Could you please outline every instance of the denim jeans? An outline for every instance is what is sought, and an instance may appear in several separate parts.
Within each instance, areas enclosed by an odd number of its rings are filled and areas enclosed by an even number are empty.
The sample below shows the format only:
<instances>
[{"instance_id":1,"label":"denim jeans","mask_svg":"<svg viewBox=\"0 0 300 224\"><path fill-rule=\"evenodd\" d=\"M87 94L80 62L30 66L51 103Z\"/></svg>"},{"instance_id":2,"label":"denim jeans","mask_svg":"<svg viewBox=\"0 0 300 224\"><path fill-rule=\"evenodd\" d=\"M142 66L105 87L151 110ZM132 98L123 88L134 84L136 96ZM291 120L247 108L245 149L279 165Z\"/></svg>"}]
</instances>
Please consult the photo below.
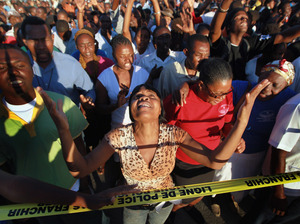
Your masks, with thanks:
<instances>
[{"instance_id":1,"label":"denim jeans","mask_svg":"<svg viewBox=\"0 0 300 224\"><path fill-rule=\"evenodd\" d=\"M146 223L147 219L149 224L163 224L166 220L171 212L173 207L173 204L170 205L162 208L159 212L159 213L154 209L137 209L139 210L132 209L125 207L123 213L123 218L124 224L142 224Z\"/></svg>"}]
</instances>

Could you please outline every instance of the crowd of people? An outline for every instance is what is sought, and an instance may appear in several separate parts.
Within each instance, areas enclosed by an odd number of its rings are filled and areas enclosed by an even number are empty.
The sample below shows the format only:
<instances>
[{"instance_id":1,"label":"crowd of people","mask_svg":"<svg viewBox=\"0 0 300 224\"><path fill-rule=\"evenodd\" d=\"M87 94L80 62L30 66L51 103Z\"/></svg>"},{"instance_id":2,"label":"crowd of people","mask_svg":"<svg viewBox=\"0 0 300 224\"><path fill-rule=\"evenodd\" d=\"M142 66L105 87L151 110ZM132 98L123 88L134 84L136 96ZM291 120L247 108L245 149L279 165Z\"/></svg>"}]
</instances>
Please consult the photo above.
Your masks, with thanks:
<instances>
[{"instance_id":1,"label":"crowd of people","mask_svg":"<svg viewBox=\"0 0 300 224\"><path fill-rule=\"evenodd\" d=\"M300 3L294 0L87 0L1 0L0 5L0 143L0 201L2 205L13 202L35 202L76 205L96 209L113 202L116 195L177 186L296 171L300 170L300 120L299 116L300 94ZM43 224L62 223L102 223L105 216L112 223L173 223L176 210L183 209L189 212L203 197L126 207L122 209L123 217L117 219L107 211L35 218L35 222ZM243 223L287 223L299 218L300 183L279 185L262 192L267 202L256 206L260 208L250 213ZM243 191L230 193L233 206L238 212L239 204L250 192ZM212 195L211 211L217 217L221 217L220 195ZM260 197L259 190L250 193ZM3 221L7 224L15 221Z\"/></svg>"}]
</instances>

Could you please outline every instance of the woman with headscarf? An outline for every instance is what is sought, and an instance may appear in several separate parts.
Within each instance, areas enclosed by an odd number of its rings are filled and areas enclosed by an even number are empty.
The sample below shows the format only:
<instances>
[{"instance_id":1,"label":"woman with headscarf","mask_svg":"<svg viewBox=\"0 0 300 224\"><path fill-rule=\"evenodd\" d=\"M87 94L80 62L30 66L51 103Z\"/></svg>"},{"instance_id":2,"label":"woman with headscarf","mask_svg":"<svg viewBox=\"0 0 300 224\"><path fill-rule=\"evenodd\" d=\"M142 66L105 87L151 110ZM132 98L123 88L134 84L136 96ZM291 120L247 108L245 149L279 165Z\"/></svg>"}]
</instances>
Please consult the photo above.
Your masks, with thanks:
<instances>
[{"instance_id":1,"label":"woman with headscarf","mask_svg":"<svg viewBox=\"0 0 300 224\"><path fill-rule=\"evenodd\" d=\"M89 75L94 83L95 83L98 77L102 71L111 66L115 63L110 59L106 57L102 57L101 55L96 55L95 51L96 47L95 48L96 42L93 33L87 29L83 28L77 32L74 38L76 43L76 46L80 53L79 58L79 62Z\"/></svg>"},{"instance_id":2,"label":"woman with headscarf","mask_svg":"<svg viewBox=\"0 0 300 224\"><path fill-rule=\"evenodd\" d=\"M267 150L269 146L268 140L276 120L276 116L281 106L288 100L296 94L296 93L287 87L291 85L293 81L295 72L292 64L284 59L271 62L263 67L258 81L265 79L269 80L270 84L262 90L254 104L246 129L242 137L245 140L246 148L242 154L234 153L230 160L226 163L222 169L215 172L215 181L220 181L248 177L255 176L260 174ZM235 110L237 110L246 93L256 85L256 83L249 83L246 81L233 81L233 103L235 106ZM239 209L238 204L248 193L247 191L231 192L235 208ZM215 212L219 214L221 212Z\"/></svg>"}]
</instances>

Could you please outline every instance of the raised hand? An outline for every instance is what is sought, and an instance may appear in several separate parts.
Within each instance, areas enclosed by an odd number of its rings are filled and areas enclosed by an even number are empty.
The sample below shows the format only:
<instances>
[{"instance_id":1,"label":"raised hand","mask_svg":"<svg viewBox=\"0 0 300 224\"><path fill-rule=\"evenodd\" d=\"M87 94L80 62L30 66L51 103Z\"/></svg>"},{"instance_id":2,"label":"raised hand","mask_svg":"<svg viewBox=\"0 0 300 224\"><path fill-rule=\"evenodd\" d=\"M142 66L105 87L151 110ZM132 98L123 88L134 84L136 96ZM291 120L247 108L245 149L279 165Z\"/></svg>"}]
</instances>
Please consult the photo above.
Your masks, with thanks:
<instances>
[{"instance_id":1,"label":"raised hand","mask_svg":"<svg viewBox=\"0 0 300 224\"><path fill-rule=\"evenodd\" d=\"M41 87L37 87L37 90L42 97L46 107L48 111L58 130L67 130L69 129L69 125L68 120L62 108L63 103L61 99L59 99L57 103L57 107L56 109L56 104Z\"/></svg>"},{"instance_id":2,"label":"raised hand","mask_svg":"<svg viewBox=\"0 0 300 224\"><path fill-rule=\"evenodd\" d=\"M84 12L85 4L85 0L74 0L75 3L78 9L78 11L82 12L83 10Z\"/></svg>"},{"instance_id":3,"label":"raised hand","mask_svg":"<svg viewBox=\"0 0 300 224\"><path fill-rule=\"evenodd\" d=\"M235 151L235 153L239 153L239 154L243 153L244 149L245 151L246 145L246 144L243 138L242 137Z\"/></svg>"},{"instance_id":4,"label":"raised hand","mask_svg":"<svg viewBox=\"0 0 300 224\"><path fill-rule=\"evenodd\" d=\"M190 7L191 12L194 10L194 6L195 0L187 0L188 3Z\"/></svg>"},{"instance_id":5,"label":"raised hand","mask_svg":"<svg viewBox=\"0 0 300 224\"><path fill-rule=\"evenodd\" d=\"M125 104L129 99L130 98L126 98L127 93L128 95L129 89L126 85L122 84L121 84L120 88L121 88L120 92L119 92L117 97L118 99L118 100L117 104L118 108Z\"/></svg>"},{"instance_id":6,"label":"raised hand","mask_svg":"<svg viewBox=\"0 0 300 224\"><path fill-rule=\"evenodd\" d=\"M187 9L180 12L181 19L183 23L182 27L180 24L176 24L176 26L184 32L184 33L195 34L196 32L194 28L193 19L191 14L190 9Z\"/></svg>"},{"instance_id":7,"label":"raised hand","mask_svg":"<svg viewBox=\"0 0 300 224\"><path fill-rule=\"evenodd\" d=\"M269 80L265 79L264 79L253 88L250 92L246 94L246 98L244 102L240 108L238 112L237 119L237 121L243 121L243 122L247 121L247 124L251 113L252 108L256 99L256 98L262 90L270 84Z\"/></svg>"},{"instance_id":8,"label":"raised hand","mask_svg":"<svg viewBox=\"0 0 300 224\"><path fill-rule=\"evenodd\" d=\"M175 90L172 94L172 103L175 104L182 106L185 104L186 104L186 97L188 96L189 90L189 86L187 82L184 82L180 88L179 90Z\"/></svg>"},{"instance_id":9,"label":"raised hand","mask_svg":"<svg viewBox=\"0 0 300 224\"><path fill-rule=\"evenodd\" d=\"M85 96L81 94L80 96L80 100L82 107L83 105L84 110L89 110L94 109L95 105L93 102L91 97L85 97Z\"/></svg>"}]
</instances>

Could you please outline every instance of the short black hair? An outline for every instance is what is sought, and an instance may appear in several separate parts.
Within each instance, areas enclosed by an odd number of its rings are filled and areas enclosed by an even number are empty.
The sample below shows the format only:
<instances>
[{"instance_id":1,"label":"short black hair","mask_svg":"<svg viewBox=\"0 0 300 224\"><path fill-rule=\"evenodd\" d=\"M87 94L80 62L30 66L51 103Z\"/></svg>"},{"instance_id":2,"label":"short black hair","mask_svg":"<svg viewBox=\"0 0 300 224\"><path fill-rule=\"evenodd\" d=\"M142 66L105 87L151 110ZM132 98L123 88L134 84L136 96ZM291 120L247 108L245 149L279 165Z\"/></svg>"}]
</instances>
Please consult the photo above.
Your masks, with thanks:
<instances>
[{"instance_id":1,"label":"short black hair","mask_svg":"<svg viewBox=\"0 0 300 224\"><path fill-rule=\"evenodd\" d=\"M163 29L167 29L168 31L168 28L164 26L160 25L161 26L158 26L154 29L153 34L153 44L157 43L156 42L156 34L159 30Z\"/></svg>"},{"instance_id":2,"label":"short black hair","mask_svg":"<svg viewBox=\"0 0 300 224\"><path fill-rule=\"evenodd\" d=\"M205 23L202 23L198 24L198 26L196 32L198 34L202 31L206 29L207 29L209 32L211 28L209 24Z\"/></svg>"},{"instance_id":3,"label":"short black hair","mask_svg":"<svg viewBox=\"0 0 300 224\"><path fill-rule=\"evenodd\" d=\"M205 85L209 85L214 83L218 81L228 80L233 79L233 75L231 67L229 63L224 60L220 58L208 58L210 59L205 59L200 62L198 66L198 71L200 71L200 76L199 80L201 80Z\"/></svg>"},{"instance_id":4,"label":"short black hair","mask_svg":"<svg viewBox=\"0 0 300 224\"><path fill-rule=\"evenodd\" d=\"M0 44L0 50L8 50L13 49L18 51L24 55L28 61L28 62L31 66L31 61L29 55L24 51L18 47L14 45L10 44Z\"/></svg>"},{"instance_id":5,"label":"short black hair","mask_svg":"<svg viewBox=\"0 0 300 224\"><path fill-rule=\"evenodd\" d=\"M207 37L199 34L195 34L190 36L189 35L187 42L187 46L185 47L189 50L192 50L194 45L195 41L200 41L200 42L209 44L209 42Z\"/></svg>"},{"instance_id":6,"label":"short black hair","mask_svg":"<svg viewBox=\"0 0 300 224\"><path fill-rule=\"evenodd\" d=\"M57 20L56 25L57 32L61 33L64 32L68 31L69 29L69 25L67 21L63 20Z\"/></svg>"},{"instance_id":7,"label":"short black hair","mask_svg":"<svg viewBox=\"0 0 300 224\"><path fill-rule=\"evenodd\" d=\"M136 32L135 39L137 34L137 33L143 30L147 31L149 35L149 38L151 38L151 32L146 26L142 26L138 28Z\"/></svg>"},{"instance_id":8,"label":"short black hair","mask_svg":"<svg viewBox=\"0 0 300 224\"><path fill-rule=\"evenodd\" d=\"M226 16L225 20L222 26L222 30L225 26L228 33L231 29L231 25L235 18L237 13L241 11L243 11L248 15L246 11L244 10L246 9L240 8L232 8L234 9L230 10Z\"/></svg>"},{"instance_id":9,"label":"short black hair","mask_svg":"<svg viewBox=\"0 0 300 224\"><path fill-rule=\"evenodd\" d=\"M40 6L36 9L41 9L46 15L47 13L47 9L45 7L41 6Z\"/></svg>"},{"instance_id":10,"label":"short black hair","mask_svg":"<svg viewBox=\"0 0 300 224\"><path fill-rule=\"evenodd\" d=\"M63 14L68 17L69 17L69 15L66 11L62 9L63 10L61 10L56 14L58 15L59 14Z\"/></svg>"},{"instance_id":11,"label":"short black hair","mask_svg":"<svg viewBox=\"0 0 300 224\"><path fill-rule=\"evenodd\" d=\"M128 45L132 46L131 41L127 38L122 35L123 34L119 34L117 35L112 39L110 45L111 43L113 54L113 56L115 52L118 45Z\"/></svg>"},{"instance_id":12,"label":"short black hair","mask_svg":"<svg viewBox=\"0 0 300 224\"><path fill-rule=\"evenodd\" d=\"M148 90L150 90L156 93L160 100L161 112L161 114L159 116L159 123L161 123L165 120L164 115L165 111L164 113L163 101L160 92L155 88L151 85L147 84L141 84L137 86L136 86L132 92L129 99L129 113L131 121L133 122L135 121L132 115L131 110L131 105L132 99L139 90L143 87Z\"/></svg>"},{"instance_id":13,"label":"short black hair","mask_svg":"<svg viewBox=\"0 0 300 224\"><path fill-rule=\"evenodd\" d=\"M26 27L28 25L46 25L47 29L48 27L49 34L51 34L51 29L49 25L42 19L38 17L34 16L28 16L23 22L21 28L22 34L24 39L25 37L25 40L27 36Z\"/></svg>"}]
</instances>

